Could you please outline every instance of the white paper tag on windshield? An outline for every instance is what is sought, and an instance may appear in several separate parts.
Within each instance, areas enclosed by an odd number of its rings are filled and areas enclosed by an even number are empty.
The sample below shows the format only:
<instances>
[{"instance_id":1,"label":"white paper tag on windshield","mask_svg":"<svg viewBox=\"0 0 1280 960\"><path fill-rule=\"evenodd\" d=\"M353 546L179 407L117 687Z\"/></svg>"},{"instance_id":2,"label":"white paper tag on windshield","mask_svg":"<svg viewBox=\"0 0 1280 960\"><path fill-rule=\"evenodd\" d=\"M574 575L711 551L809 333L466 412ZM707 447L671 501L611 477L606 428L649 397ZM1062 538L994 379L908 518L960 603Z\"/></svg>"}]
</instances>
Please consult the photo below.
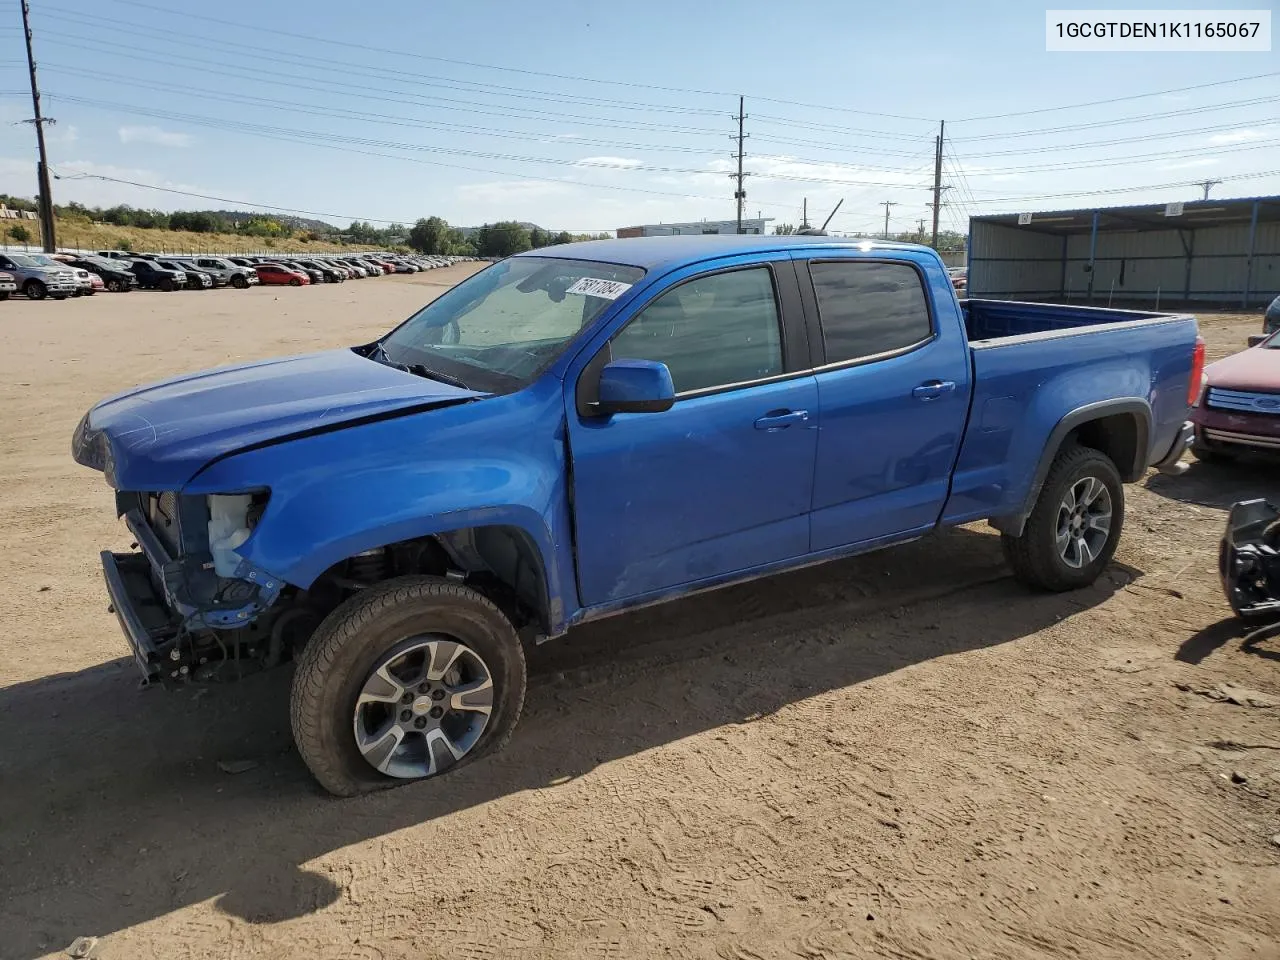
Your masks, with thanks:
<instances>
[{"instance_id":1,"label":"white paper tag on windshield","mask_svg":"<svg viewBox=\"0 0 1280 960\"><path fill-rule=\"evenodd\" d=\"M610 300L615 300L631 288L632 284L611 280L583 277L567 289L566 293L600 298Z\"/></svg>"}]
</instances>

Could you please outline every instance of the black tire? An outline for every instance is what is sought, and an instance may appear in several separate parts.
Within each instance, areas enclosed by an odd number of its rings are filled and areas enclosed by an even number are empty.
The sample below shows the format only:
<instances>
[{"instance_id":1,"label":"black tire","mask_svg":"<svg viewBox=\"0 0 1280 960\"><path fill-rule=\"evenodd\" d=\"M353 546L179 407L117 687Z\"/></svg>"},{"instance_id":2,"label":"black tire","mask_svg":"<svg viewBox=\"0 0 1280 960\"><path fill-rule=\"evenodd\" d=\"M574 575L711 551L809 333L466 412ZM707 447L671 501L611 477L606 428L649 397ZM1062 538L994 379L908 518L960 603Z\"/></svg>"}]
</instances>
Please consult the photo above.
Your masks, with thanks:
<instances>
[{"instance_id":1,"label":"black tire","mask_svg":"<svg viewBox=\"0 0 1280 960\"><path fill-rule=\"evenodd\" d=\"M120 292L122 288L120 281L112 279L105 282L106 291L114 293Z\"/></svg>"},{"instance_id":2,"label":"black tire","mask_svg":"<svg viewBox=\"0 0 1280 960\"><path fill-rule=\"evenodd\" d=\"M231 278L230 282L232 286L238 289L244 289L248 287L247 279L244 276L236 275Z\"/></svg>"},{"instance_id":3,"label":"black tire","mask_svg":"<svg viewBox=\"0 0 1280 960\"><path fill-rule=\"evenodd\" d=\"M523 649L510 622L493 603L471 588L436 577L413 576L393 579L364 590L340 606L323 621L299 655L292 688L291 717L294 740L305 763L323 788L336 796L351 796L417 781L387 776L376 769L358 750L353 727L357 696L377 662L396 648L426 633L440 633L462 642L480 656L493 676L494 704L485 729L471 750L449 769L454 769L506 745L521 712L526 688L526 670Z\"/></svg>"},{"instance_id":4,"label":"black tire","mask_svg":"<svg viewBox=\"0 0 1280 960\"><path fill-rule=\"evenodd\" d=\"M27 281L22 290L29 300L42 300L46 297L48 292L45 284L35 278Z\"/></svg>"},{"instance_id":5,"label":"black tire","mask_svg":"<svg viewBox=\"0 0 1280 960\"><path fill-rule=\"evenodd\" d=\"M1073 446L1060 452L1052 464L1033 509L1020 536L1002 535L1002 545L1005 556L1017 579L1028 586L1055 592L1063 592L1091 585L1110 562L1118 545L1124 523L1124 487L1115 464L1106 454L1092 448ZM1073 568L1060 552L1057 544L1060 509L1069 492L1087 477L1101 482L1110 498L1111 510L1109 529L1105 543L1090 562Z\"/></svg>"},{"instance_id":6,"label":"black tire","mask_svg":"<svg viewBox=\"0 0 1280 960\"><path fill-rule=\"evenodd\" d=\"M294 277L289 281L289 285L293 287L298 287L302 285L302 281L298 278Z\"/></svg>"},{"instance_id":7,"label":"black tire","mask_svg":"<svg viewBox=\"0 0 1280 960\"><path fill-rule=\"evenodd\" d=\"M165 278L160 281L158 286L161 291L170 292L176 289L175 282L170 278Z\"/></svg>"},{"instance_id":8,"label":"black tire","mask_svg":"<svg viewBox=\"0 0 1280 960\"><path fill-rule=\"evenodd\" d=\"M0 291L0 302L8 300L10 295L9 291Z\"/></svg>"}]
</instances>

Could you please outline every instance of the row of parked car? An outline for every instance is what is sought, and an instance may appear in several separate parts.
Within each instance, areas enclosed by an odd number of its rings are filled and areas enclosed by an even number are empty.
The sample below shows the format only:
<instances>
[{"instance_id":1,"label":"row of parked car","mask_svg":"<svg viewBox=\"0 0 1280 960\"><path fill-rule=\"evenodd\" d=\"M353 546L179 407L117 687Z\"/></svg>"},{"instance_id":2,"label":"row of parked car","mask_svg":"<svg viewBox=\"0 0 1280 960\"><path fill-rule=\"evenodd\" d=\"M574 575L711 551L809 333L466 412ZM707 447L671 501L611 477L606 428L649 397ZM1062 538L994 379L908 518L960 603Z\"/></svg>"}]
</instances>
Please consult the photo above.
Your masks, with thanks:
<instances>
[{"instance_id":1,"label":"row of parked car","mask_svg":"<svg viewBox=\"0 0 1280 960\"><path fill-rule=\"evenodd\" d=\"M98 291L127 292L138 288L167 291L182 289L208 290L227 286L242 289L261 284L298 286L336 282L395 273L416 273L473 258L413 256L398 254L328 254L303 257L227 256L174 256L107 250L94 253L17 254L0 252L0 301L19 291L31 300L56 299L92 295Z\"/></svg>"}]
</instances>

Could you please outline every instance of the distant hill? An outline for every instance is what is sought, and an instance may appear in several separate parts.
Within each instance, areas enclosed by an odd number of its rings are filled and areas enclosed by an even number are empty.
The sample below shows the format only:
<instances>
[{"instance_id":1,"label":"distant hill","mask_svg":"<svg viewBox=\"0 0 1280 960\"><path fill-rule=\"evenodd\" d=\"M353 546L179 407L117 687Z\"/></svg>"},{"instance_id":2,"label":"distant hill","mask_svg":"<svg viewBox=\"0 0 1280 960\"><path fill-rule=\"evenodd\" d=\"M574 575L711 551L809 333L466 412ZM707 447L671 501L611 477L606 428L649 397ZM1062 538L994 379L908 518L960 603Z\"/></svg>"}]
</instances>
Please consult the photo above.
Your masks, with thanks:
<instances>
[{"instance_id":1,"label":"distant hill","mask_svg":"<svg viewBox=\"0 0 1280 960\"><path fill-rule=\"evenodd\" d=\"M255 218L267 217L293 229L321 233L338 233L340 228L321 220L275 213L265 213L261 211L207 210L201 211L226 222L246 222Z\"/></svg>"}]
</instances>

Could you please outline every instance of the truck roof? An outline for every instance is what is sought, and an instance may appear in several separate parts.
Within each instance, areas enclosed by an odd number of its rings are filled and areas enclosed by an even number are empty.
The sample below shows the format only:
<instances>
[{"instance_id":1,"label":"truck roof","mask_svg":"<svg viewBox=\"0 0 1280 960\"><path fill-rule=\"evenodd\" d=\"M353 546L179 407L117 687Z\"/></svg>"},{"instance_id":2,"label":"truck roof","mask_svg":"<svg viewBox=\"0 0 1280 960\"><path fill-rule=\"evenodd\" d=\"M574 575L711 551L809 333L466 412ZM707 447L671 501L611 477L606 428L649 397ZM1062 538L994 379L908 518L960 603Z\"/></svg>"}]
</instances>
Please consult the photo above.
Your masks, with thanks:
<instances>
[{"instance_id":1,"label":"truck roof","mask_svg":"<svg viewBox=\"0 0 1280 960\"><path fill-rule=\"evenodd\" d=\"M889 249L917 251L931 249L918 245L862 238L848 238L807 235L773 236L739 235L686 235L680 236L627 238L586 241L536 249L516 256L551 256L569 259L589 260L638 267L648 270L656 268L670 268L711 258L751 252L778 251L835 246L862 250Z\"/></svg>"}]
</instances>

